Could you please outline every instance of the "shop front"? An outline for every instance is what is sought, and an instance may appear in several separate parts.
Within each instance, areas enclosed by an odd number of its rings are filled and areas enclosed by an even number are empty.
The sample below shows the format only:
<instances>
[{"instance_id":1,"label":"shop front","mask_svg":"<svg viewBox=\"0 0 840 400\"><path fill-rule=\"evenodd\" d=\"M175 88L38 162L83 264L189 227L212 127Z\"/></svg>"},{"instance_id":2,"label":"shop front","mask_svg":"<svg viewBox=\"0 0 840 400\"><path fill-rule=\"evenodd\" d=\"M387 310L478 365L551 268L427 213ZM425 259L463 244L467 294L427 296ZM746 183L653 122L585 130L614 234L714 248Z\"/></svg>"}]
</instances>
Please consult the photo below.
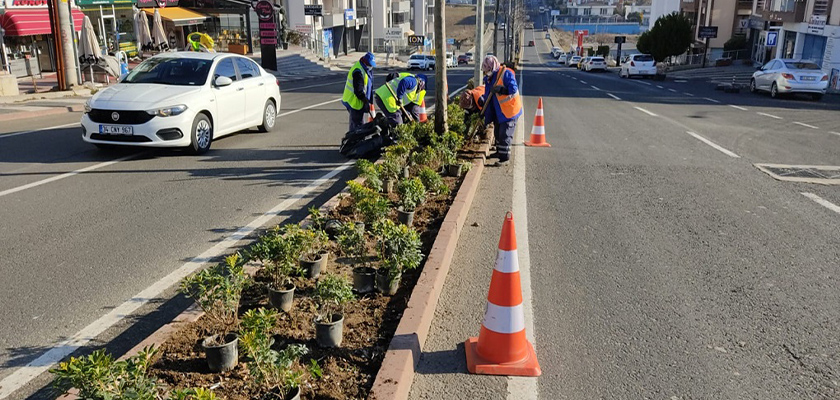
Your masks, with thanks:
<instances>
[{"instance_id":1,"label":"shop front","mask_svg":"<svg viewBox=\"0 0 840 400\"><path fill-rule=\"evenodd\" d=\"M170 47L174 49L185 50L187 42L187 35L193 32L204 32L204 25L209 19L207 15L180 6L174 7L156 8L161 16L164 31L169 41ZM149 18L153 18L155 8L142 8Z\"/></svg>"},{"instance_id":2,"label":"shop front","mask_svg":"<svg viewBox=\"0 0 840 400\"><path fill-rule=\"evenodd\" d=\"M100 48L106 53L113 54L119 51L124 51L131 57L137 56L136 38L134 29L133 14L132 8L133 0L76 0L82 12L90 18L99 41Z\"/></svg>"},{"instance_id":3,"label":"shop front","mask_svg":"<svg viewBox=\"0 0 840 400\"><path fill-rule=\"evenodd\" d=\"M245 54L253 51L254 40L258 40L258 34L254 34L258 29L257 21L248 1L216 0L180 0L180 6L184 7L206 16L206 20L199 26L190 27L190 32L198 31L207 34L214 40L217 51Z\"/></svg>"},{"instance_id":4,"label":"shop front","mask_svg":"<svg viewBox=\"0 0 840 400\"><path fill-rule=\"evenodd\" d=\"M4 6L0 10L0 24L5 32L0 49L6 56L8 64L5 68L18 77L40 74L43 71L56 71L56 64L51 51L54 42L46 0L1 0ZM71 6L72 21L76 32L81 30L84 15L74 2L61 4Z\"/></svg>"}]
</instances>

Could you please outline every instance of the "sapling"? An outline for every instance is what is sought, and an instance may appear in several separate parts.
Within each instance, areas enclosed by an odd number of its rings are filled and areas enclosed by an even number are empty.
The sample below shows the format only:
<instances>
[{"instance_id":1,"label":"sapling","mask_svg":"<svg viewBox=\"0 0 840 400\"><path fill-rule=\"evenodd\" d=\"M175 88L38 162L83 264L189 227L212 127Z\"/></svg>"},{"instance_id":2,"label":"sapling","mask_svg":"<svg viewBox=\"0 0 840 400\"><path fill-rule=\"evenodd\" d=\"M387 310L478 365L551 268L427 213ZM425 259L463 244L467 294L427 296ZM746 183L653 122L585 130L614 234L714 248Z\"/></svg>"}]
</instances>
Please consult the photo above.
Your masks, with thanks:
<instances>
[{"instance_id":1,"label":"sapling","mask_svg":"<svg viewBox=\"0 0 840 400\"><path fill-rule=\"evenodd\" d=\"M352 285L348 280L338 275L330 274L325 274L317 283L315 291L315 298L319 305L318 321L331 322L334 314L343 314L344 310L344 305L355 298Z\"/></svg>"},{"instance_id":2,"label":"sapling","mask_svg":"<svg viewBox=\"0 0 840 400\"><path fill-rule=\"evenodd\" d=\"M381 191L383 187L383 178L380 174L379 168L369 160L365 159L360 159L355 163L360 177L365 178L365 185L376 191Z\"/></svg>"},{"instance_id":3,"label":"sapling","mask_svg":"<svg viewBox=\"0 0 840 400\"><path fill-rule=\"evenodd\" d=\"M378 227L378 242L379 256L383 263L383 267L387 270L392 281L398 278L404 270L410 270L419 267L423 256L421 250L422 243L418 232L411 228L403 224L397 224L390 220L384 220Z\"/></svg>"},{"instance_id":4,"label":"sapling","mask_svg":"<svg viewBox=\"0 0 840 400\"><path fill-rule=\"evenodd\" d=\"M422 167L419 172L418 175L427 191L431 193L444 194L449 194L450 190L441 177L436 171L428 167Z\"/></svg>"},{"instance_id":5,"label":"sapling","mask_svg":"<svg viewBox=\"0 0 840 400\"><path fill-rule=\"evenodd\" d=\"M404 212L411 212L415 210L417 206L425 200L425 194L426 190L420 178L409 178L401 181L398 186L399 204Z\"/></svg>"},{"instance_id":6,"label":"sapling","mask_svg":"<svg viewBox=\"0 0 840 400\"><path fill-rule=\"evenodd\" d=\"M237 313L242 291L247 283L248 278L244 271L244 267L239 254L237 253L225 258L225 262L202 270L183 279L179 291L197 302L208 318L212 320L216 325L221 327L218 337L222 345L225 336L234 329L238 321Z\"/></svg>"},{"instance_id":7,"label":"sapling","mask_svg":"<svg viewBox=\"0 0 840 400\"><path fill-rule=\"evenodd\" d=\"M345 222L340 225L337 240L339 248L343 255L359 258L363 257L365 252L365 240L364 231L357 226L354 222Z\"/></svg>"}]
</instances>

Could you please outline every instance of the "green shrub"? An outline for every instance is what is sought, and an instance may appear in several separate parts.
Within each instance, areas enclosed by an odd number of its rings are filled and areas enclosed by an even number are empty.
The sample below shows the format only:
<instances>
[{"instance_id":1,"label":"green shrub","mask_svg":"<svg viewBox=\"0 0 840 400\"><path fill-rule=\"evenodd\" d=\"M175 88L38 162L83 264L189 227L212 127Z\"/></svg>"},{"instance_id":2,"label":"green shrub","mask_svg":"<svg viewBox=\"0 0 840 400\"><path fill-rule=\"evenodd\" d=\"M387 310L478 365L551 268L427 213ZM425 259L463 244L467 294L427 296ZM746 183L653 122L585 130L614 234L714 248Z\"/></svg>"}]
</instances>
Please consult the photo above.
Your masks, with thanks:
<instances>
[{"instance_id":1,"label":"green shrub","mask_svg":"<svg viewBox=\"0 0 840 400\"><path fill-rule=\"evenodd\" d=\"M379 168L372 162L366 159L358 159L356 165L359 176L365 179L365 185L376 191L381 191L383 187L383 183Z\"/></svg>"},{"instance_id":2,"label":"green shrub","mask_svg":"<svg viewBox=\"0 0 840 400\"><path fill-rule=\"evenodd\" d=\"M440 194L449 194L450 190L441 177L434 169L428 167L424 167L420 169L418 176L428 192Z\"/></svg>"},{"instance_id":3,"label":"green shrub","mask_svg":"<svg viewBox=\"0 0 840 400\"><path fill-rule=\"evenodd\" d=\"M410 270L419 267L423 256L421 250L422 243L418 232L411 228L403 224L397 224L390 220L383 220L378 227L378 246L383 267L387 269L392 280L398 276L405 270Z\"/></svg>"},{"instance_id":4,"label":"green shrub","mask_svg":"<svg viewBox=\"0 0 840 400\"><path fill-rule=\"evenodd\" d=\"M289 345L282 352L271 349L271 339L264 329L267 325L273 326L276 321L276 312L272 311L252 315L253 319L251 325L256 329L243 330L240 339L240 345L248 361L249 376L253 379L252 385L267 388L278 388L283 399L291 390L300 386L304 376L302 369L297 362L299 358L308 353L306 345L296 344Z\"/></svg>"},{"instance_id":5,"label":"green shrub","mask_svg":"<svg viewBox=\"0 0 840 400\"><path fill-rule=\"evenodd\" d=\"M389 210L389 204L388 200L376 192L359 184L354 181L348 181L347 183L353 202L354 214L363 218L366 224L371 226L378 221L386 217Z\"/></svg>"},{"instance_id":6,"label":"green shrub","mask_svg":"<svg viewBox=\"0 0 840 400\"><path fill-rule=\"evenodd\" d=\"M610 51L610 46L608 45L599 45L596 50L595 54L603 57L607 57L609 55Z\"/></svg>"},{"instance_id":7,"label":"green shrub","mask_svg":"<svg viewBox=\"0 0 840 400\"><path fill-rule=\"evenodd\" d=\"M344 255L356 257L363 257L365 253L365 240L364 231L358 228L354 222L344 222L339 226L337 237L337 242L340 250Z\"/></svg>"},{"instance_id":8,"label":"green shrub","mask_svg":"<svg viewBox=\"0 0 840 400\"><path fill-rule=\"evenodd\" d=\"M441 169L442 163L441 153L436 147L430 146L425 146L419 151L412 154L412 161L415 165L424 166L437 170Z\"/></svg>"},{"instance_id":9,"label":"green shrub","mask_svg":"<svg viewBox=\"0 0 840 400\"><path fill-rule=\"evenodd\" d=\"M448 105L447 110L448 116L448 120L447 120L450 130L462 135L465 135L467 132L467 122L465 119L465 112L457 103L453 103Z\"/></svg>"},{"instance_id":10,"label":"green shrub","mask_svg":"<svg viewBox=\"0 0 840 400\"><path fill-rule=\"evenodd\" d=\"M58 367L49 370L56 378L53 385L64 394L73 387L79 391L78 397L82 399L99 400L122 399L156 399L158 394L158 387L156 381L147 375L152 360L159 350L153 346L145 348L136 355L122 361L117 361L104 350L97 350L87 356L77 358L72 356L69 361L59 363Z\"/></svg>"},{"instance_id":11,"label":"green shrub","mask_svg":"<svg viewBox=\"0 0 840 400\"><path fill-rule=\"evenodd\" d=\"M425 193L426 189L419 178L411 178L400 181L397 190L400 198L399 203L400 207L402 207L403 211L414 211L418 205L422 203L425 199Z\"/></svg>"},{"instance_id":12,"label":"green shrub","mask_svg":"<svg viewBox=\"0 0 840 400\"><path fill-rule=\"evenodd\" d=\"M345 278L338 275L326 273L318 282L315 289L315 298L320 306L320 310L318 318L322 321L330 321L333 314L338 313L343 314L343 309L344 305L355 298L352 284Z\"/></svg>"},{"instance_id":13,"label":"green shrub","mask_svg":"<svg viewBox=\"0 0 840 400\"><path fill-rule=\"evenodd\" d=\"M208 318L223 326L224 331L219 333L223 336L232 330L238 321L237 313L242 291L247 283L248 278L244 271L244 266L238 253L226 258L224 263L204 269L183 279L179 291L192 299L202 308Z\"/></svg>"}]
</instances>

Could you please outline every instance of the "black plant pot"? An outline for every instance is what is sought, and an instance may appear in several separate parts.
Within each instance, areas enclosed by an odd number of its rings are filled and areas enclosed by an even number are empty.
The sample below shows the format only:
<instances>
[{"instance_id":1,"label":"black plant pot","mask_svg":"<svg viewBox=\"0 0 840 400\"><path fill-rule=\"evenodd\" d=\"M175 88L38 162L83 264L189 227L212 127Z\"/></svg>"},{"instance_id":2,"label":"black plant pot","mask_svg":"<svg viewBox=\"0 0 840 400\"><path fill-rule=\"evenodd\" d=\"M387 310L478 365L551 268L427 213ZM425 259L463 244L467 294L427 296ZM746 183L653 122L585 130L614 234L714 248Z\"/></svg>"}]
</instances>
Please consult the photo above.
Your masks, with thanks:
<instances>
[{"instance_id":1,"label":"black plant pot","mask_svg":"<svg viewBox=\"0 0 840 400\"><path fill-rule=\"evenodd\" d=\"M268 288L268 296L269 304L276 309L288 312L292 309L294 294L296 288L293 284L289 284L282 289L276 290L270 286Z\"/></svg>"},{"instance_id":2,"label":"black plant pot","mask_svg":"<svg viewBox=\"0 0 840 400\"><path fill-rule=\"evenodd\" d=\"M462 165L460 164L454 164L450 165L446 165L447 173L450 176L456 177L460 177L462 172Z\"/></svg>"},{"instance_id":3,"label":"black plant pot","mask_svg":"<svg viewBox=\"0 0 840 400\"><path fill-rule=\"evenodd\" d=\"M234 368L238 362L238 337L234 334L228 334L225 338L225 344L219 345L208 345L208 343L216 340L218 335L207 337L202 341L202 346L204 350L209 369L213 372L222 372L230 370Z\"/></svg>"},{"instance_id":4,"label":"black plant pot","mask_svg":"<svg viewBox=\"0 0 840 400\"><path fill-rule=\"evenodd\" d=\"M415 211L410 211L406 212L401 209L397 209L397 217L398 221L410 227L412 226L415 213Z\"/></svg>"},{"instance_id":5,"label":"black plant pot","mask_svg":"<svg viewBox=\"0 0 840 400\"><path fill-rule=\"evenodd\" d=\"M330 321L320 321L316 319L315 323L316 335L316 341L320 347L338 347L341 345L343 337L343 325L344 317L340 314L332 314Z\"/></svg>"},{"instance_id":6,"label":"black plant pot","mask_svg":"<svg viewBox=\"0 0 840 400\"><path fill-rule=\"evenodd\" d=\"M356 291L361 294L372 292L374 289L375 281L374 276L376 272L373 268L367 267L357 267L353 269L353 286Z\"/></svg>"},{"instance_id":7,"label":"black plant pot","mask_svg":"<svg viewBox=\"0 0 840 400\"><path fill-rule=\"evenodd\" d=\"M382 192L388 194L393 193L395 185L395 180L389 179L384 181L383 188Z\"/></svg>"},{"instance_id":8,"label":"black plant pot","mask_svg":"<svg viewBox=\"0 0 840 400\"><path fill-rule=\"evenodd\" d=\"M321 253L318 259L314 260L310 260L303 258L299 260L301 268L305 271L307 277L311 279L317 278L320 274L321 270L325 267L328 257L328 253Z\"/></svg>"},{"instance_id":9,"label":"black plant pot","mask_svg":"<svg viewBox=\"0 0 840 400\"><path fill-rule=\"evenodd\" d=\"M333 219L329 219L325 224L324 230L328 235L330 239L335 239L337 235L341 225L341 221Z\"/></svg>"},{"instance_id":10,"label":"black plant pot","mask_svg":"<svg viewBox=\"0 0 840 400\"><path fill-rule=\"evenodd\" d=\"M389 272L386 269L382 268L377 270L375 277L376 288L379 292L383 294L392 296L396 294L401 280L401 274L398 275L391 281Z\"/></svg>"}]
</instances>

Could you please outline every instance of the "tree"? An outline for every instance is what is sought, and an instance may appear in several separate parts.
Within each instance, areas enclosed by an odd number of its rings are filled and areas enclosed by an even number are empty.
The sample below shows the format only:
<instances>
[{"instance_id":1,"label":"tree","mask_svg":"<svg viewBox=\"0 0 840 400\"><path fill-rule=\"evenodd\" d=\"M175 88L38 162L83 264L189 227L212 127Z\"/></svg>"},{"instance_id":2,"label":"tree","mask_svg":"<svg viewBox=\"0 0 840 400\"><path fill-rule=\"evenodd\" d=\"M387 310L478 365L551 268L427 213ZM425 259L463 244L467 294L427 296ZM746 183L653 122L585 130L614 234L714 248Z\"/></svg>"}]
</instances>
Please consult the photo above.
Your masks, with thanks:
<instances>
[{"instance_id":1,"label":"tree","mask_svg":"<svg viewBox=\"0 0 840 400\"><path fill-rule=\"evenodd\" d=\"M676 12L657 19L654 27L640 36L637 43L637 48L640 52L651 54L656 61L660 62L669 57L681 54L687 51L693 39L693 33L691 27L691 22L687 17Z\"/></svg>"},{"instance_id":2,"label":"tree","mask_svg":"<svg viewBox=\"0 0 840 400\"><path fill-rule=\"evenodd\" d=\"M733 35L729 40L724 43L724 50L727 51L742 50L747 48L747 41L745 35Z\"/></svg>"},{"instance_id":3,"label":"tree","mask_svg":"<svg viewBox=\"0 0 840 400\"><path fill-rule=\"evenodd\" d=\"M643 20L643 15L639 12L630 12L627 17L627 21L632 22L637 22L641 24Z\"/></svg>"},{"instance_id":4,"label":"tree","mask_svg":"<svg viewBox=\"0 0 840 400\"><path fill-rule=\"evenodd\" d=\"M599 33L597 34L596 34L591 37L594 42L601 46L608 43L613 43L614 41L614 37L617 35L606 33Z\"/></svg>"}]
</instances>

